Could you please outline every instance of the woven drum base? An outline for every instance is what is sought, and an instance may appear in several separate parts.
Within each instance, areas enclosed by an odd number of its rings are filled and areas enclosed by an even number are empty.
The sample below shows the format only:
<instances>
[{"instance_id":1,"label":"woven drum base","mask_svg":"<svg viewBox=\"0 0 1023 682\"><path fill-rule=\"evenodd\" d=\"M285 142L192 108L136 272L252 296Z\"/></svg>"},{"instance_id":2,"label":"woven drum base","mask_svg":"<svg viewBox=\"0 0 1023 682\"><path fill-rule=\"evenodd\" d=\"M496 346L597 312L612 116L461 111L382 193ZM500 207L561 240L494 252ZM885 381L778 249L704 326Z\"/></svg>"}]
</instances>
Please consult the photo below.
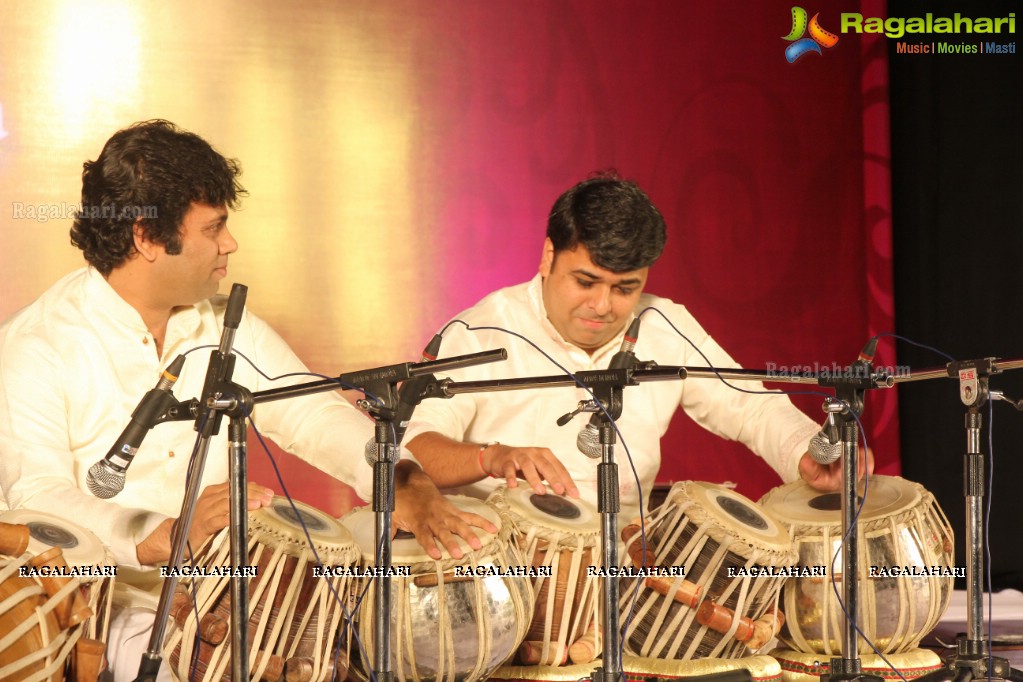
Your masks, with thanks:
<instances>
[{"instance_id":1,"label":"woven drum base","mask_svg":"<svg viewBox=\"0 0 1023 682\"><path fill-rule=\"evenodd\" d=\"M643 682L649 679L675 679L721 672L745 668L749 670L755 682L782 682L782 670L775 659L765 654L734 659L663 660L623 655L622 666L628 682ZM490 679L527 682L574 682L582 678L588 678L594 669L600 665L600 660L591 663L563 666L506 666L499 668L490 675Z\"/></svg>"},{"instance_id":2,"label":"woven drum base","mask_svg":"<svg viewBox=\"0 0 1023 682\"><path fill-rule=\"evenodd\" d=\"M782 649L776 649L769 654L776 658L781 667L783 682L817 682L822 674L828 673L830 655L818 653L805 653ZM901 653L885 654L889 662L908 680L920 677L941 667L941 661L938 655L931 650L918 648ZM875 675L885 679L898 680L899 676L876 654L860 655L864 673Z\"/></svg>"}]
</instances>

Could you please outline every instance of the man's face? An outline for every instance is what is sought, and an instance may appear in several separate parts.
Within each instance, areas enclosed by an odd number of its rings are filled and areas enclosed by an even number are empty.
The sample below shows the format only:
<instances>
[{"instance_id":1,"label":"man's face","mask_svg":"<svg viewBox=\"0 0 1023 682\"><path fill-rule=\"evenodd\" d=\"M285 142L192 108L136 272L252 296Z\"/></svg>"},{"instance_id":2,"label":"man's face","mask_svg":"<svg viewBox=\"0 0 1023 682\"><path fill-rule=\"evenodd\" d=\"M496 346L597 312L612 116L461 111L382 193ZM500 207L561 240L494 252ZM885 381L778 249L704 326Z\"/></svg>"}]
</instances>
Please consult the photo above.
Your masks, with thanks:
<instances>
[{"instance_id":1,"label":"man's face","mask_svg":"<svg viewBox=\"0 0 1023 682\"><path fill-rule=\"evenodd\" d=\"M228 212L225 206L217 207L193 202L183 218L180 230L182 249L179 255L160 254L158 275L173 305L190 305L208 298L217 292L219 281L226 276L228 256L238 249L238 245L227 228Z\"/></svg>"},{"instance_id":2,"label":"man's face","mask_svg":"<svg viewBox=\"0 0 1023 682\"><path fill-rule=\"evenodd\" d=\"M546 239L539 271L543 278L542 295L548 318L555 328L565 340L591 353L608 342L624 328L640 296L647 280L649 267L632 271L616 273L593 264L587 249L581 245L572 250L566 250L555 253L552 241Z\"/></svg>"}]
</instances>

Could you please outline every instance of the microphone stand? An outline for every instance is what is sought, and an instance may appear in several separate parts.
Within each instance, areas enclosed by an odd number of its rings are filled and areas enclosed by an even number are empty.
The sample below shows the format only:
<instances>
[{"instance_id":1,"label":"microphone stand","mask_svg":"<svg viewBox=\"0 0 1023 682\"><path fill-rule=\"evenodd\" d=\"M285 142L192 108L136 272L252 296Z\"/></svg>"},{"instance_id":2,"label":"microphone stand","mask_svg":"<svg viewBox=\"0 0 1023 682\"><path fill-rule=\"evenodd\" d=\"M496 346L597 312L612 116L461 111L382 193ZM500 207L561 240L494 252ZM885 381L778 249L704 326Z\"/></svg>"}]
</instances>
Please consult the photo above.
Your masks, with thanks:
<instances>
[{"instance_id":1,"label":"microphone stand","mask_svg":"<svg viewBox=\"0 0 1023 682\"><path fill-rule=\"evenodd\" d=\"M621 370L610 370L599 374L598 382L590 387L596 399L606 407L597 413L600 419L599 430L599 440L601 447L601 462L598 466L598 511L601 515L602 577L602 632L603 642L602 665L597 667L590 676L591 682L620 682L625 680L621 657L621 636L618 607L619 593L619 583L614 570L618 565L618 544L617 517L620 510L618 467L614 459L614 447L616 439L616 431L614 423L622 414L624 385L637 385L628 372Z\"/></svg>"},{"instance_id":2,"label":"microphone stand","mask_svg":"<svg viewBox=\"0 0 1023 682\"><path fill-rule=\"evenodd\" d=\"M1006 369L1023 366L1023 361L998 363L996 358L989 358L949 363L943 374L936 374L932 371L922 372L906 380L944 376L959 380L960 398L966 408L965 425L967 446L964 458L964 489L966 521L967 595L967 633L958 638L956 654L942 668L919 678L927 682L967 682L990 676L1023 682L1023 672L1012 668L1007 659L991 656L990 643L983 638L982 625L983 621L984 529L983 500L985 493L985 461L981 446L982 415L980 411L990 397L989 377Z\"/></svg>"},{"instance_id":3,"label":"microphone stand","mask_svg":"<svg viewBox=\"0 0 1023 682\"><path fill-rule=\"evenodd\" d=\"M223 412L218 402L222 396L236 395L245 390L229 382L236 362L233 350L234 337L244 309L247 287L236 283L232 289L224 319L224 327L218 349L212 352L203 389L203 402L193 400L188 411L182 411L180 402L168 410L166 417L156 421L196 419L196 429L199 433L195 455L187 471L186 489L177 523L173 526L169 567L173 569L164 581L148 648L142 656L135 682L155 682L162 662L162 646L169 618L173 595L177 585L211 440L219 431ZM233 411L231 431L232 441L229 477L230 481L230 545L232 565L241 566L241 552L245 551L247 542L246 511L244 424L245 412L239 413L236 408L245 406L245 397L238 397ZM248 680L247 656L248 644L247 581L231 579L232 604L231 617L232 656L232 680ZM240 437L236 423L240 421Z\"/></svg>"},{"instance_id":4,"label":"microphone stand","mask_svg":"<svg viewBox=\"0 0 1023 682\"><path fill-rule=\"evenodd\" d=\"M375 419L379 454L374 467L374 509L377 513L377 542L386 568L390 568L391 544L390 524L393 507L393 464L398 458L398 447L415 406L425 397L445 397L432 373L507 359L507 352L502 349L419 363L405 363L342 374L334 378L254 392L229 381L236 360L231 348L244 305L245 286L236 284L228 305L221 347L212 354L202 400L177 401L156 423L195 419L200 433L195 456L187 475L187 485L180 515L173 532L170 567L180 569L212 435L217 435L222 415L230 415L230 549L232 566L241 566L246 559L247 541L246 419L255 404L348 388L360 388L379 401L360 401ZM231 656L233 680L248 680L248 580L231 576ZM148 650L143 654L136 682L155 682L162 660L162 646L180 570L174 570L164 582ZM393 680L389 652L389 571L384 571L375 586L378 606L374 613L377 638L375 650L378 680ZM401 391L395 388L404 381Z\"/></svg>"},{"instance_id":5,"label":"microphone stand","mask_svg":"<svg viewBox=\"0 0 1023 682\"><path fill-rule=\"evenodd\" d=\"M438 360L415 363L403 363L343 374L335 378L251 393L252 402L256 404L338 389L361 389L368 397L358 401L358 406L367 411L374 420L377 456L374 462L372 507L375 513L375 545L379 550L376 575L374 579L374 646L371 671L377 682L393 682L394 674L391 668L390 623L391 601L390 578L391 559L391 524L394 507L394 465L400 457L400 444L415 407L426 397L443 397L440 384L432 373L503 360L508 357L504 348Z\"/></svg>"},{"instance_id":6,"label":"microphone stand","mask_svg":"<svg viewBox=\"0 0 1023 682\"><path fill-rule=\"evenodd\" d=\"M882 677L863 672L857 644L858 634L856 625L859 611L859 541L858 512L859 500L857 493L859 428L857 418L863 413L865 390L878 387L869 363L859 361L850 367L850 372L833 377L819 378L819 385L835 388L837 401L842 407L841 411L827 408L837 403L826 404L826 411L836 414L842 425L842 473L841 512L843 537L842 598L847 618L843 622L842 657L833 657L830 661L829 672L820 676L823 682L834 680L869 682L882 682Z\"/></svg>"}]
</instances>

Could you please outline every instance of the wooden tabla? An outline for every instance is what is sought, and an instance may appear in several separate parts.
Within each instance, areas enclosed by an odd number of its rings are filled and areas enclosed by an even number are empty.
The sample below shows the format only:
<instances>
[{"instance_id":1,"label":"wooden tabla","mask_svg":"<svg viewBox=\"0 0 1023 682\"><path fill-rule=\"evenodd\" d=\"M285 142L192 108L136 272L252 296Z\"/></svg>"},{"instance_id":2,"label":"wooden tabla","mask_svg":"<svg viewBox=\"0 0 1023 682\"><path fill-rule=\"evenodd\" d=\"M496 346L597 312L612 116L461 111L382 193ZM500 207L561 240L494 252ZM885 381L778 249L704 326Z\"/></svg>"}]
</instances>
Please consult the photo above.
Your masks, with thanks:
<instances>
[{"instance_id":1,"label":"wooden tabla","mask_svg":"<svg viewBox=\"0 0 1023 682\"><path fill-rule=\"evenodd\" d=\"M953 576L869 577L871 567L951 567L954 563L952 528L931 494L918 484L898 477L875 475L870 477L864 508L859 517L860 538L859 551L860 580L858 626L882 653L907 651L916 648L923 637L934 628L949 604L954 581ZM760 500L761 504L790 527L800 558L800 566L827 566L827 577L799 577L786 584L783 593L783 609L789 619L778 638L797 651L841 654L844 615L832 585L832 571L840 595L842 558L838 553L842 536L839 493L820 493L801 480L775 488ZM862 638L858 638L861 655L873 652Z\"/></svg>"},{"instance_id":2,"label":"wooden tabla","mask_svg":"<svg viewBox=\"0 0 1023 682\"><path fill-rule=\"evenodd\" d=\"M792 567L798 558L785 527L770 514L740 494L718 485L688 481L674 484L664 504L645 517L647 540L644 556L638 522L622 529L629 566L646 566L661 570L681 566L685 576L672 577L623 578L620 583L620 610L625 652L639 657L660 659L735 658L765 646L783 619L776 606L783 579L770 574L776 569Z\"/></svg>"},{"instance_id":3,"label":"wooden tabla","mask_svg":"<svg viewBox=\"0 0 1023 682\"><path fill-rule=\"evenodd\" d=\"M548 567L552 577L537 576L531 580L536 602L536 607L524 641L516 657L517 663L551 665L590 662L599 651L600 643L597 615L600 585L598 580L587 577L588 568L600 562L600 517L595 507L587 502L559 496L548 490L546 495L537 495L529 486L521 485L514 488L501 487L492 493L487 500L512 527L512 533L524 559L534 567Z\"/></svg>"},{"instance_id":4,"label":"wooden tabla","mask_svg":"<svg viewBox=\"0 0 1023 682\"><path fill-rule=\"evenodd\" d=\"M392 661L391 668L398 680L456 680L463 682L485 679L495 668L510 658L525 635L534 604L529 580L520 576L484 575L464 575L486 572L490 569L521 568L523 562L497 512L479 500L462 496L449 496L448 500L458 508L484 516L501 530L495 536L475 528L483 546L475 551L459 539L465 556L454 560L441 546L442 558L436 562L424 552L414 537L402 532L392 542L392 565L396 573L407 568L408 576L391 575L391 604L390 629ZM375 595L371 577L360 582L361 605L356 617L362 650L361 659L353 660L353 671L359 679L366 680L373 665ZM375 513L366 508L358 508L342 519L362 549L364 564L375 566Z\"/></svg>"},{"instance_id":5,"label":"wooden tabla","mask_svg":"<svg viewBox=\"0 0 1023 682\"><path fill-rule=\"evenodd\" d=\"M18 556L6 566L17 573L4 578L4 598L0 602L0 613L12 616L19 625L9 632L0 626L0 679L39 680L54 679L94 680L106 666L106 647L117 567L106 546L90 531L63 518L34 510L20 509L0 514L3 539L0 553ZM31 654L20 658L16 651L26 645Z\"/></svg>"},{"instance_id":6,"label":"wooden tabla","mask_svg":"<svg viewBox=\"0 0 1023 682\"><path fill-rule=\"evenodd\" d=\"M81 633L81 628L71 629L60 624L56 611L59 604L71 598L71 593L79 589L78 579L71 579L66 586L51 596L38 578L19 576L19 569L31 567L32 555L25 553L18 557L0 556L0 680L20 680L28 682L58 682L64 679L65 664Z\"/></svg>"},{"instance_id":7,"label":"wooden tabla","mask_svg":"<svg viewBox=\"0 0 1023 682\"><path fill-rule=\"evenodd\" d=\"M345 679L351 635L345 612L354 580L350 574L360 555L350 533L334 518L304 503L275 496L270 506L249 512L246 568L256 575L249 578L249 610L248 631L250 646L248 664L252 680L279 680L285 674L289 680L318 681L331 679L337 667L337 679ZM183 577L172 602L171 632L164 646L173 675L180 680L230 680L230 576ZM231 568L227 528L216 536L195 566L208 572ZM194 675L190 675L198 632L198 660ZM198 614L192 600L193 591Z\"/></svg>"},{"instance_id":8,"label":"wooden tabla","mask_svg":"<svg viewBox=\"0 0 1023 682\"><path fill-rule=\"evenodd\" d=\"M108 638L116 572L116 563L109 549L93 532L66 519L44 512L28 509L19 509L0 513L0 522L25 525L29 528L30 536L27 551L35 556L43 555L53 548L60 548L64 561L79 573L80 591L94 615L84 621L81 637L106 642Z\"/></svg>"}]
</instances>

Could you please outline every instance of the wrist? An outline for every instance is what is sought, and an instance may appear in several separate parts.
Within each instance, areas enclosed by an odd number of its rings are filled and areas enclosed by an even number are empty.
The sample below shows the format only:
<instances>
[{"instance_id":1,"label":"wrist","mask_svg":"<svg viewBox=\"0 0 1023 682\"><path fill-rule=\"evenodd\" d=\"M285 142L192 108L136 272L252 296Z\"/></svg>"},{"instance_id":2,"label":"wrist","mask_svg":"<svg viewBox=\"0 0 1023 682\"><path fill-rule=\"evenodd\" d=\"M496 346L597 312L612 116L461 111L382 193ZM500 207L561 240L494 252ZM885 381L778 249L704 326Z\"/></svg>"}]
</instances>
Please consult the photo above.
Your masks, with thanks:
<instances>
[{"instance_id":1,"label":"wrist","mask_svg":"<svg viewBox=\"0 0 1023 682\"><path fill-rule=\"evenodd\" d=\"M484 461L484 454L490 447L498 445L500 444L496 441L492 441L482 444L478 448L478 462L479 468L485 477L495 478L489 470Z\"/></svg>"}]
</instances>

